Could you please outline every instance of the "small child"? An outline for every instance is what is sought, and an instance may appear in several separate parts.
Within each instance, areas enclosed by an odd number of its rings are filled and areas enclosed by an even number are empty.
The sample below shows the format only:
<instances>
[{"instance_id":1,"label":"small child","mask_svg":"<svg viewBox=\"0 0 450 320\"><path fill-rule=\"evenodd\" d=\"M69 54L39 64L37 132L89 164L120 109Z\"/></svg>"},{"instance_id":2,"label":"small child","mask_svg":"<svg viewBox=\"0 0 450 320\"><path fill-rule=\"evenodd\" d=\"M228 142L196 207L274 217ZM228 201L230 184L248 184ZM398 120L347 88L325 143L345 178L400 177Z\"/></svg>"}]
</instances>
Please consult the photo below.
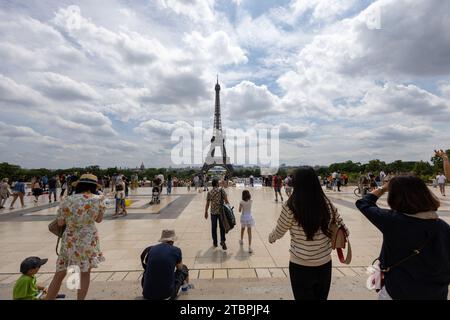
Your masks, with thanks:
<instances>
[{"instance_id":1,"label":"small child","mask_svg":"<svg viewBox=\"0 0 450 320\"><path fill-rule=\"evenodd\" d=\"M125 200L126 196L125 191L125 185L123 181L119 181L115 188L116 191L115 196L116 201L115 214L113 214L113 217L123 216L127 216L127 212L125 204Z\"/></svg>"},{"instance_id":2,"label":"small child","mask_svg":"<svg viewBox=\"0 0 450 320\"><path fill-rule=\"evenodd\" d=\"M43 295L47 293L47 291L45 287L37 285L35 276L38 272L41 266L45 264L49 259L41 259L37 257L28 257L21 263L20 270L22 274L16 282L13 291L13 300L38 300L43 299Z\"/></svg>"},{"instance_id":3,"label":"small child","mask_svg":"<svg viewBox=\"0 0 450 320\"><path fill-rule=\"evenodd\" d=\"M249 243L249 253L253 253L253 251L251 247L251 242L252 238L251 229L255 224L255 222L251 214L251 207L252 203L251 196L250 192L248 190L244 190L242 193L242 200L240 203L239 208L239 212L242 212L240 222L241 220L241 238L239 242L241 246L242 244L243 246L243 238L245 230L245 228L247 228Z\"/></svg>"}]
</instances>

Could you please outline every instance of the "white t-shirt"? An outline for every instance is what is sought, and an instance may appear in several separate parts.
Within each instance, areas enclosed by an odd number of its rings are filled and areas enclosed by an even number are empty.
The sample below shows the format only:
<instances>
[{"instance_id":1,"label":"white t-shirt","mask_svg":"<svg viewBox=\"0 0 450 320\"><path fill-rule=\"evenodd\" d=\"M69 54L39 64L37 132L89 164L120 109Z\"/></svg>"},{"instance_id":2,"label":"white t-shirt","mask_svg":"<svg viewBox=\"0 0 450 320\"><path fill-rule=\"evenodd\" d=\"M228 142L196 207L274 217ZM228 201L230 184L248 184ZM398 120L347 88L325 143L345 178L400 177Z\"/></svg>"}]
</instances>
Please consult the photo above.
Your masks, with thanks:
<instances>
[{"instance_id":1,"label":"white t-shirt","mask_svg":"<svg viewBox=\"0 0 450 320\"><path fill-rule=\"evenodd\" d=\"M248 201L241 200L240 205L242 205L242 213L251 213L251 210L252 200L248 200Z\"/></svg>"},{"instance_id":2,"label":"white t-shirt","mask_svg":"<svg viewBox=\"0 0 450 320\"><path fill-rule=\"evenodd\" d=\"M445 184L446 182L446 177L443 175L438 175L436 178L439 184Z\"/></svg>"}]
</instances>

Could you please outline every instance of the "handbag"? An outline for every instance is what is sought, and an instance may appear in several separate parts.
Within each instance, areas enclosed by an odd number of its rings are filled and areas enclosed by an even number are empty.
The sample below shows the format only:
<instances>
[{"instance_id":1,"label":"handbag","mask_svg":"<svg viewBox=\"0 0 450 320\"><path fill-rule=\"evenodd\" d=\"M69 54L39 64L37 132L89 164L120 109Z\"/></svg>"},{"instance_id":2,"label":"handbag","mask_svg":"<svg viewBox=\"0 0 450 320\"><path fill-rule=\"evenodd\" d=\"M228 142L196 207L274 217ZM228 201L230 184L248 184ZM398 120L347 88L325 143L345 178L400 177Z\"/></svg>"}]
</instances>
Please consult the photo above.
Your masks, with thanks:
<instances>
[{"instance_id":1,"label":"handbag","mask_svg":"<svg viewBox=\"0 0 450 320\"><path fill-rule=\"evenodd\" d=\"M58 237L57 243L56 246L56 253L59 257L58 249L59 243L62 236L66 228L66 225L62 226L60 226L58 225L58 221L56 218L55 220L51 222L48 226L49 231Z\"/></svg>"},{"instance_id":2,"label":"handbag","mask_svg":"<svg viewBox=\"0 0 450 320\"><path fill-rule=\"evenodd\" d=\"M345 228L337 223L334 217L333 218L330 226L331 236L331 245L333 250L336 250L339 259L341 263L347 264L351 263L352 256L352 252L350 243L346 235ZM347 254L344 259L343 248L344 250L348 242Z\"/></svg>"}]
</instances>

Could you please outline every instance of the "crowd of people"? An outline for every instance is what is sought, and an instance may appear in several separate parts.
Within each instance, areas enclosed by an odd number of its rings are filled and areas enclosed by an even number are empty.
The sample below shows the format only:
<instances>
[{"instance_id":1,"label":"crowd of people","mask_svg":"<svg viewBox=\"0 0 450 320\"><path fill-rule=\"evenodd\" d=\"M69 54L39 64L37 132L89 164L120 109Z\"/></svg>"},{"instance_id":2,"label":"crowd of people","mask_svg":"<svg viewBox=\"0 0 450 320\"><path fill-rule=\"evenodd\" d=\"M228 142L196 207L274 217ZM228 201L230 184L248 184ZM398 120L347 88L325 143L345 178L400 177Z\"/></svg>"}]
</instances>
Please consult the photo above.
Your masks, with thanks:
<instances>
[{"instance_id":1,"label":"crowd of people","mask_svg":"<svg viewBox=\"0 0 450 320\"><path fill-rule=\"evenodd\" d=\"M378 261L379 299L425 299L446 300L450 281L450 226L438 216L439 201L421 179L413 176L400 176L384 175L377 186L356 203L357 208L384 236ZM294 298L298 300L324 300L328 298L331 283L332 267L331 256L332 248L332 224L339 225L348 239L350 232L337 209L326 195L316 172L311 167L302 167L284 178L274 174L270 183L274 190L276 202L279 196L282 203L279 217L273 231L267 235L269 243L273 243L289 232L291 239L289 273ZM127 195L126 179L122 174L110 178L109 186L92 174L85 174L73 181L71 176L48 179L45 184L43 179L33 181L32 187L48 188L56 201L55 186L66 184L67 194L61 201L57 213L57 224L64 229L55 274L47 291L36 284L36 275L40 267L48 260L30 256L21 263L21 275L14 288L14 299L56 299L69 266L76 265L81 270L80 286L77 297L84 300L89 288L91 270L105 260L100 247L100 237L96 225L102 222L106 211L104 190L109 187L116 195L116 215L127 215L123 201ZM145 248L140 257L144 271L141 284L144 299L175 299L181 290L189 286L189 269L182 261L182 250L174 245L177 238L174 230L163 230L159 244ZM221 217L223 206L231 203L227 193L228 179L213 178L211 182L212 188L208 190L206 177L201 184L201 176L195 176L188 185L207 191L204 218L211 220L211 232L212 246L227 250L225 225ZM242 194L239 206L241 228L239 244L243 247L246 228L248 236L248 253L252 254L252 228L256 226L251 190L245 189ZM174 183L171 175L166 179L156 176L153 184L160 192L164 181L169 196ZM19 198L23 202L25 191L24 182L19 180L13 187L13 203ZM387 191L389 209L382 209L377 206L377 200ZM337 172L330 177L339 191L338 181L346 179ZM285 202L281 190L284 184L287 198ZM1 183L9 183L4 179Z\"/></svg>"}]
</instances>

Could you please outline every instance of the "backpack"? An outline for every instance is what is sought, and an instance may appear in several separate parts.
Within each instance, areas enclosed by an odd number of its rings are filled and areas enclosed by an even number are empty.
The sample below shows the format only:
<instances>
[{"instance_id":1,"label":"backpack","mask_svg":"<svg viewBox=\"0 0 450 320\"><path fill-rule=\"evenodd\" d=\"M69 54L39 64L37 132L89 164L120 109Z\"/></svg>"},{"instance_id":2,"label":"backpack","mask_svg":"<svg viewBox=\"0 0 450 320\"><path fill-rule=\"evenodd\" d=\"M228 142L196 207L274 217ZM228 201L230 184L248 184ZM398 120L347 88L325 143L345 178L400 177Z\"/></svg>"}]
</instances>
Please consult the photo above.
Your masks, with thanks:
<instances>
[{"instance_id":1,"label":"backpack","mask_svg":"<svg viewBox=\"0 0 450 320\"><path fill-rule=\"evenodd\" d=\"M234 207L232 207L229 205L224 203L223 198L223 194L224 190L220 188L222 212L219 217L224 227L226 233L227 233L232 229L233 229L236 224L236 221L235 216L233 211Z\"/></svg>"},{"instance_id":2,"label":"backpack","mask_svg":"<svg viewBox=\"0 0 450 320\"><path fill-rule=\"evenodd\" d=\"M143 269L144 269L143 274L141 278L141 283L142 289L144 286L144 275L146 270L147 264L147 260L148 254L152 248L152 246L148 246L150 247L145 248L141 254L140 258Z\"/></svg>"}]
</instances>

